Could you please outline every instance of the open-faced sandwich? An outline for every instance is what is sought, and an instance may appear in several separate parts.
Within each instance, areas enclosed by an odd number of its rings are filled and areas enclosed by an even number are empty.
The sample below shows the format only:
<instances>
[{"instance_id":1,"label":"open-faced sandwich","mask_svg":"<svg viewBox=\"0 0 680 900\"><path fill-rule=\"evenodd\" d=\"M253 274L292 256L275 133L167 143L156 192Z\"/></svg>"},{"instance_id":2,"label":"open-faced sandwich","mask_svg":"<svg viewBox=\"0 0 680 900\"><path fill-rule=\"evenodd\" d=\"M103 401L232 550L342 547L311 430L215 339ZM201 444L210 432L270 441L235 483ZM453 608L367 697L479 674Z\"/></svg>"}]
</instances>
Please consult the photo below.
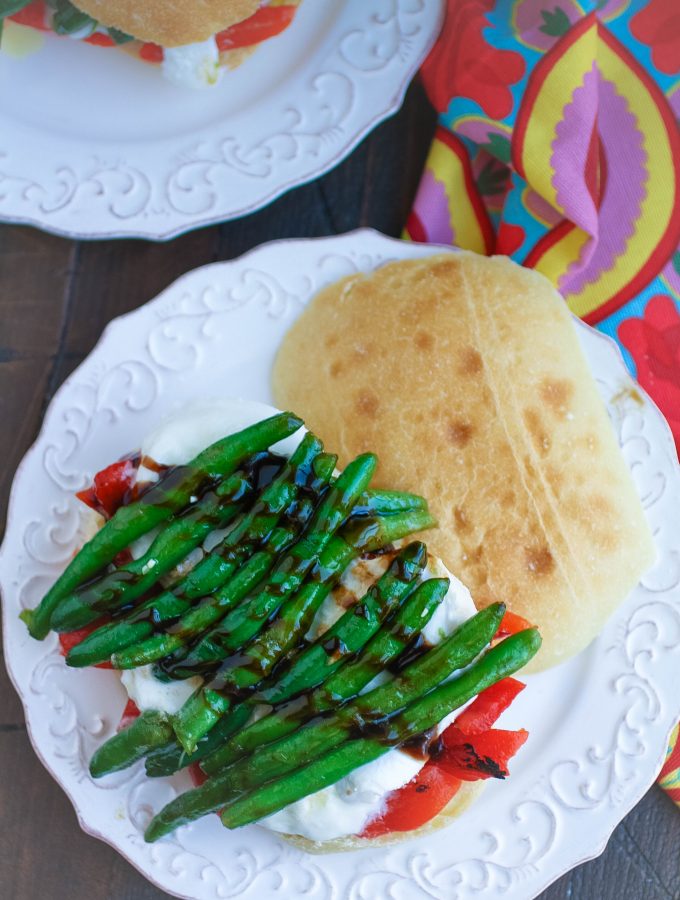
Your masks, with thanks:
<instances>
[{"instance_id":1,"label":"open-faced sandwich","mask_svg":"<svg viewBox=\"0 0 680 900\"><path fill-rule=\"evenodd\" d=\"M338 471L336 459L296 416L258 404L223 400L190 409L165 422L144 441L140 451L102 470L78 497L92 509L92 535L36 609L23 615L34 638L58 630L67 664L78 667L104 664L119 669L130 699L119 732L100 747L91 761L91 775L99 778L144 758L149 777L165 776L191 765L197 788L178 796L149 823L149 841L207 813L218 812L229 829L253 822L288 835L313 850L350 848L442 823L466 804L477 784L489 777L503 778L528 733L492 727L524 685L510 677L538 651L539 633L496 603L477 613L469 592L421 542L408 537L435 525L426 501L416 494L371 488L376 456L362 453Z\"/></svg>"},{"instance_id":2,"label":"open-faced sandwich","mask_svg":"<svg viewBox=\"0 0 680 900\"><path fill-rule=\"evenodd\" d=\"M284 31L292 21L301 0L188 0L182 3L175 0L81 0L74 4L67 0L15 0L1 7L0 20L8 18L19 24L79 40L105 48L119 48L147 63L159 65L165 77L177 85L198 88L217 84L225 68L235 68L262 43Z\"/></svg>"}]
</instances>

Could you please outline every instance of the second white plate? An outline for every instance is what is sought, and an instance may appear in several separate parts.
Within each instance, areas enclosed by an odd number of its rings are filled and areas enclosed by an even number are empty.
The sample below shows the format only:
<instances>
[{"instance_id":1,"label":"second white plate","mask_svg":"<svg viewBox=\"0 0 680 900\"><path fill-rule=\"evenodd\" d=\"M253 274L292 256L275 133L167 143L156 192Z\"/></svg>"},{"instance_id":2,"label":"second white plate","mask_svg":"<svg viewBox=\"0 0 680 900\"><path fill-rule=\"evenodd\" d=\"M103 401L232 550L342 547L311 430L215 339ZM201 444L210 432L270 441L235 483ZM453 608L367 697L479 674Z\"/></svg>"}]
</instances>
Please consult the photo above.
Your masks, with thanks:
<instances>
[{"instance_id":1,"label":"second white plate","mask_svg":"<svg viewBox=\"0 0 680 900\"><path fill-rule=\"evenodd\" d=\"M201 91L178 88L165 81L157 67L146 65L121 52L47 34L38 50L20 59L0 53L0 216L1 220L31 224L73 238L136 237L167 239L187 230L253 212L290 188L322 174L338 163L378 122L398 109L408 84L437 35L443 10L443 0L304 0L288 30L262 46L236 70L226 73L218 87Z\"/></svg>"}]
</instances>

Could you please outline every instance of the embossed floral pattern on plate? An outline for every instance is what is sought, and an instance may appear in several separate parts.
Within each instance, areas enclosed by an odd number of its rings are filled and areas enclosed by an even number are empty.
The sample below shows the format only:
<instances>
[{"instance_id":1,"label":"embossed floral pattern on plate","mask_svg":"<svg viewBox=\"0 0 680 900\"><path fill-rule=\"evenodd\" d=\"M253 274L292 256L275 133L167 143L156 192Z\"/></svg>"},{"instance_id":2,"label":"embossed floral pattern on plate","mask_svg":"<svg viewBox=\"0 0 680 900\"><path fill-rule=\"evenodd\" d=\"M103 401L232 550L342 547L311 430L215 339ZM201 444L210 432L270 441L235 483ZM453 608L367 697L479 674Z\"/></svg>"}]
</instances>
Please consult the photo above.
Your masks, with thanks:
<instances>
[{"instance_id":1,"label":"embossed floral pattern on plate","mask_svg":"<svg viewBox=\"0 0 680 900\"><path fill-rule=\"evenodd\" d=\"M379 121L399 109L407 85L438 33L443 7L442 0L306 0L289 29L224 77L218 88L200 92L172 87L157 70L121 53L49 36L37 52L22 60L0 55L0 81L13 87L0 100L0 219L31 224L72 237L136 236L164 240L192 228L236 217L261 207L290 188L322 174L340 161Z\"/></svg>"},{"instance_id":2,"label":"embossed floral pattern on plate","mask_svg":"<svg viewBox=\"0 0 680 900\"><path fill-rule=\"evenodd\" d=\"M211 265L187 274L142 308L111 323L90 356L63 385L49 407L41 434L17 471L12 494L8 528L0 559L6 663L25 707L30 735L39 757L71 798L83 829L111 844L150 879L170 893L200 900L235 897L263 900L276 897L347 898L354 900L533 896L564 871L600 852L613 828L650 785L662 763L667 735L680 713L676 684L680 650L680 478L669 429L652 403L634 385L613 342L578 322L577 328L654 531L659 552L658 564L614 615L599 638L577 658L529 680L530 686L513 706L507 727L526 726L532 735L507 782L490 785L478 801L446 830L392 848L310 857L256 826L230 834L211 816L150 847L141 836L150 815L189 783L185 774L169 779L146 780L141 766L94 783L87 774L87 761L95 746L113 731L124 705L124 693L114 672L67 670L53 635L42 644L29 639L17 617L21 607L33 605L82 539L78 504L73 495L97 468L139 444L141 437L165 414L197 396L228 393L270 402L269 372L282 335L318 288L350 272L375 268L387 260L426 255L438 249L391 240L367 230L335 238L270 243L232 262ZM553 698L549 705L535 703L538 696Z\"/></svg>"}]
</instances>

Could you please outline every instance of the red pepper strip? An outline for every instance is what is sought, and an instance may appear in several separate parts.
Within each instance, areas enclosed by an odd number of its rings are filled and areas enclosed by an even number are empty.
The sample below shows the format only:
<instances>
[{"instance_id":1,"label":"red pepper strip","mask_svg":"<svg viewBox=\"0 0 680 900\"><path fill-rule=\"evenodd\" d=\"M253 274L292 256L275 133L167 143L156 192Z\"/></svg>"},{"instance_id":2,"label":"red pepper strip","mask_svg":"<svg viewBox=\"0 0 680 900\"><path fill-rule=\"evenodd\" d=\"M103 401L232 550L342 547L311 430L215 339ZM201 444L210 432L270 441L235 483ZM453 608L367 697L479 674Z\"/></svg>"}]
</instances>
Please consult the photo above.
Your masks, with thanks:
<instances>
[{"instance_id":1,"label":"red pepper strip","mask_svg":"<svg viewBox=\"0 0 680 900\"><path fill-rule=\"evenodd\" d=\"M46 22L46 4L41 0L36 0L30 4L9 17L13 21L19 24L31 27L43 31L51 31L50 26Z\"/></svg>"},{"instance_id":2,"label":"red pepper strip","mask_svg":"<svg viewBox=\"0 0 680 900\"><path fill-rule=\"evenodd\" d=\"M476 734L465 734L454 725L448 727L441 737L441 750L433 761L440 768L451 775L464 781L472 781L491 777L504 778L508 776L508 762L526 741L528 734L527 730L511 731L492 729Z\"/></svg>"},{"instance_id":3,"label":"red pepper strip","mask_svg":"<svg viewBox=\"0 0 680 900\"><path fill-rule=\"evenodd\" d=\"M512 678L506 678L480 693L474 701L460 713L454 722L442 735L441 752L436 758L430 759L411 782L388 795L384 812L367 825L359 837L372 838L388 833L413 830L428 822L444 809L459 789L463 780L470 781L489 777L493 762L498 770L507 774L507 762L526 739L527 731L511 732L490 729L494 722L526 685ZM461 765L461 748L467 743L486 753L492 750L498 755L486 762L486 773L466 765L469 754L465 755L465 765Z\"/></svg>"},{"instance_id":4,"label":"red pepper strip","mask_svg":"<svg viewBox=\"0 0 680 900\"><path fill-rule=\"evenodd\" d=\"M461 786L461 781L440 768L436 764L428 762L413 780L403 787L390 793L388 797L385 810L382 815L370 822L359 836L363 838L375 838L391 832L400 832L413 830L425 824L442 811Z\"/></svg>"},{"instance_id":5,"label":"red pepper strip","mask_svg":"<svg viewBox=\"0 0 680 900\"><path fill-rule=\"evenodd\" d=\"M277 35L284 31L290 24L298 7L292 5L261 7L250 17L230 27L216 35L216 40L218 48L221 52L254 45Z\"/></svg>"},{"instance_id":6,"label":"red pepper strip","mask_svg":"<svg viewBox=\"0 0 680 900\"><path fill-rule=\"evenodd\" d=\"M128 699L126 706L124 710L120 721L118 725L117 729L118 733L126 728L140 715L140 711L132 699Z\"/></svg>"},{"instance_id":7,"label":"red pepper strip","mask_svg":"<svg viewBox=\"0 0 680 900\"><path fill-rule=\"evenodd\" d=\"M140 58L149 63L162 63L164 56L163 48L161 46L151 42L144 42L139 49L139 54Z\"/></svg>"},{"instance_id":8,"label":"red pepper strip","mask_svg":"<svg viewBox=\"0 0 680 900\"><path fill-rule=\"evenodd\" d=\"M516 679L508 677L488 688L478 695L474 701L459 714L455 720L455 725L463 734L474 735L489 730L504 710L508 708L517 695L524 689L525 685Z\"/></svg>"},{"instance_id":9,"label":"red pepper strip","mask_svg":"<svg viewBox=\"0 0 680 900\"><path fill-rule=\"evenodd\" d=\"M99 32L94 32L93 34L83 39L86 42L93 45L107 47L111 47L115 46L115 42L109 35Z\"/></svg>"},{"instance_id":10,"label":"red pepper strip","mask_svg":"<svg viewBox=\"0 0 680 900\"><path fill-rule=\"evenodd\" d=\"M196 762L189 765L188 770L191 779L195 787L199 787L208 780L208 776L200 767L199 763Z\"/></svg>"},{"instance_id":11,"label":"red pepper strip","mask_svg":"<svg viewBox=\"0 0 680 900\"><path fill-rule=\"evenodd\" d=\"M97 473L94 477L92 486L76 494L81 501L108 519L115 513L117 509L128 501L130 492L134 486L139 465L139 456L120 460L114 463Z\"/></svg>"},{"instance_id":12,"label":"red pepper strip","mask_svg":"<svg viewBox=\"0 0 680 900\"><path fill-rule=\"evenodd\" d=\"M500 638L506 637L527 629L533 627L529 621L512 612L507 610L504 615L495 638L496 640Z\"/></svg>"},{"instance_id":13,"label":"red pepper strip","mask_svg":"<svg viewBox=\"0 0 680 900\"><path fill-rule=\"evenodd\" d=\"M80 629L70 632L59 633L60 652L62 656L67 656L71 649L79 644L91 633L105 623L108 619L104 617ZM106 662L97 664L96 668L108 669L112 668L111 663Z\"/></svg>"},{"instance_id":14,"label":"red pepper strip","mask_svg":"<svg viewBox=\"0 0 680 900\"><path fill-rule=\"evenodd\" d=\"M113 563L116 568L120 567L132 561L133 557L131 552L129 548L123 548L113 559Z\"/></svg>"}]
</instances>

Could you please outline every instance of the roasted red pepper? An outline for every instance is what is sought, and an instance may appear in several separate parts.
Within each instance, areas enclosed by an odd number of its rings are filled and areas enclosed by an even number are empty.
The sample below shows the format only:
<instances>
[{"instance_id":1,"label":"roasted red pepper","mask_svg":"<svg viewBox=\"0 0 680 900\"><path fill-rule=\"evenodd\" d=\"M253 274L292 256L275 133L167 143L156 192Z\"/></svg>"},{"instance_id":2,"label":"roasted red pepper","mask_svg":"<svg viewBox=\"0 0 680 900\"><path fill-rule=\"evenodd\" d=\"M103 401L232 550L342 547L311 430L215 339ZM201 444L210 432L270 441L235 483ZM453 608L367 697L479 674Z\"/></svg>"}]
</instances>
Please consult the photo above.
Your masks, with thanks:
<instances>
[{"instance_id":1,"label":"roasted red pepper","mask_svg":"<svg viewBox=\"0 0 680 900\"><path fill-rule=\"evenodd\" d=\"M139 456L125 458L111 464L96 474L90 487L76 494L81 501L108 519L115 513L118 508L128 502L132 490L135 484L140 461Z\"/></svg>"},{"instance_id":2,"label":"roasted red pepper","mask_svg":"<svg viewBox=\"0 0 680 900\"><path fill-rule=\"evenodd\" d=\"M455 723L446 729L441 737L437 755L431 761L440 768L461 781L473 781L492 777L503 778L508 777L508 762L526 741L529 733L525 730L512 731L493 729L471 734L466 734L456 727Z\"/></svg>"},{"instance_id":3,"label":"roasted red pepper","mask_svg":"<svg viewBox=\"0 0 680 900\"><path fill-rule=\"evenodd\" d=\"M161 63L164 57L164 53L163 49L160 45L150 42L144 42L139 49L139 55L144 61L152 63Z\"/></svg>"},{"instance_id":4,"label":"roasted red pepper","mask_svg":"<svg viewBox=\"0 0 680 900\"><path fill-rule=\"evenodd\" d=\"M518 615L506 609L495 639L499 639L533 627L529 621Z\"/></svg>"},{"instance_id":5,"label":"roasted red pepper","mask_svg":"<svg viewBox=\"0 0 680 900\"><path fill-rule=\"evenodd\" d=\"M83 40L90 44L98 46L111 47L116 46L115 41L107 34L100 32L95 32Z\"/></svg>"},{"instance_id":6,"label":"roasted red pepper","mask_svg":"<svg viewBox=\"0 0 680 900\"><path fill-rule=\"evenodd\" d=\"M196 762L189 765L188 770L191 780L195 787L199 787L208 780L208 776L200 767L199 763Z\"/></svg>"},{"instance_id":7,"label":"roasted red pepper","mask_svg":"<svg viewBox=\"0 0 680 900\"><path fill-rule=\"evenodd\" d=\"M469 735L478 734L489 729L497 720L503 711L508 708L517 695L524 689L525 685L514 678L508 677L493 685L485 690L475 698L476 699L458 715L455 721L455 726L463 733Z\"/></svg>"},{"instance_id":8,"label":"roasted red pepper","mask_svg":"<svg viewBox=\"0 0 680 900\"><path fill-rule=\"evenodd\" d=\"M9 18L16 23L20 24L44 31L50 31L51 29L47 23L46 12L46 4L41 0L36 0L27 6L13 14Z\"/></svg>"},{"instance_id":9,"label":"roasted red pepper","mask_svg":"<svg viewBox=\"0 0 680 900\"><path fill-rule=\"evenodd\" d=\"M370 822L360 836L364 838L375 838L388 833L414 830L428 822L443 810L461 786L461 781L429 761L413 780L403 787L389 794L385 809L381 816Z\"/></svg>"},{"instance_id":10,"label":"roasted red pepper","mask_svg":"<svg viewBox=\"0 0 680 900\"><path fill-rule=\"evenodd\" d=\"M90 634L106 622L107 618L100 618L95 622L75 631L60 633L59 635L60 651L63 656L67 656L71 649L79 644ZM109 669L113 668L109 662L97 664L97 668Z\"/></svg>"},{"instance_id":11,"label":"roasted red pepper","mask_svg":"<svg viewBox=\"0 0 680 900\"><path fill-rule=\"evenodd\" d=\"M126 706L124 710L117 728L117 731L121 731L128 727L140 714L140 711L132 699L128 699Z\"/></svg>"},{"instance_id":12,"label":"roasted red pepper","mask_svg":"<svg viewBox=\"0 0 680 900\"><path fill-rule=\"evenodd\" d=\"M219 33L216 37L217 46L221 52L257 44L279 34L289 26L295 14L297 7L293 5L281 5L261 7L251 16Z\"/></svg>"},{"instance_id":13,"label":"roasted red pepper","mask_svg":"<svg viewBox=\"0 0 680 900\"><path fill-rule=\"evenodd\" d=\"M529 736L527 731L506 731L490 727L526 685L512 678L506 678L482 692L456 719L443 733L437 742L432 756L414 779L403 787L389 794L383 813L369 823L359 837L372 838L393 832L410 831L427 823L443 810L460 788L463 781L472 781L494 777L505 778L508 773L508 762Z\"/></svg>"}]
</instances>

